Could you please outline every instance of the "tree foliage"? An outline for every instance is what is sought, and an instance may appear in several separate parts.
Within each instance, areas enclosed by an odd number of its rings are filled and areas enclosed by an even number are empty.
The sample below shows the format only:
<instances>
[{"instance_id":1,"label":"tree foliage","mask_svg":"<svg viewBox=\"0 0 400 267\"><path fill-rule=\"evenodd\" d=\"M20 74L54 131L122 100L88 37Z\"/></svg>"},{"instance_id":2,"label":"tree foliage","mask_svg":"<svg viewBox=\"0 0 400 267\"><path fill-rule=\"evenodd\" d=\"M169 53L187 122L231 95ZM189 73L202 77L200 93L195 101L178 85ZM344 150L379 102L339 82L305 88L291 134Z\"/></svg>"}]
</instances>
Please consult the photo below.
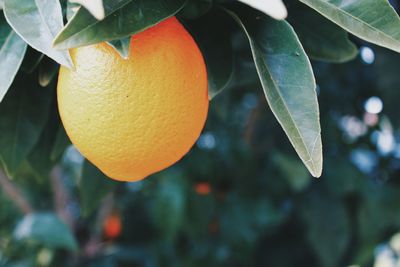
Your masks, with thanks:
<instances>
[{"instance_id":1,"label":"tree foliage","mask_svg":"<svg viewBox=\"0 0 400 267\"><path fill-rule=\"evenodd\" d=\"M0 266L304 266L337 266L371 264L375 247L399 229L399 186L396 180L400 167L397 139L399 94L396 89L400 81L396 70L400 55L400 18L388 0L348 1L319 0L255 1L201 0L121 0L83 1L1 0L0 9L0 186ZM58 64L74 68L68 49L107 41L123 58L128 56L129 37L173 16L177 16L197 42L205 58L208 71L211 108L206 128L191 153L175 166L142 182L124 184L110 181L71 146L57 113L55 89ZM362 105L373 95L378 95L385 105L384 114L372 113ZM119 219L110 226L117 232L120 219L123 233L108 237L104 222L111 216Z\"/></svg>"}]
</instances>

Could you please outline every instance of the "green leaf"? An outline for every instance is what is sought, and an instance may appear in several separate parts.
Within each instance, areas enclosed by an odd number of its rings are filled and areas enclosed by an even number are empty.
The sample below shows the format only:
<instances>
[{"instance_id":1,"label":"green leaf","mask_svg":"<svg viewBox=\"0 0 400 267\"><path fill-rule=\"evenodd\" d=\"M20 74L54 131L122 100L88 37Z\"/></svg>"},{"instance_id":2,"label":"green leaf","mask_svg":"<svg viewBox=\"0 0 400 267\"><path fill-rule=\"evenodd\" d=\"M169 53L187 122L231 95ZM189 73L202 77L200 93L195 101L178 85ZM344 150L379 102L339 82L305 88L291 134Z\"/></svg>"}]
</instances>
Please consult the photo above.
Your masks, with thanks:
<instances>
[{"instance_id":1,"label":"green leaf","mask_svg":"<svg viewBox=\"0 0 400 267\"><path fill-rule=\"evenodd\" d=\"M70 140L68 137L62 124L61 124L58 130L56 138L51 154L50 158L54 161L61 157L66 148L71 144Z\"/></svg>"},{"instance_id":2,"label":"green leaf","mask_svg":"<svg viewBox=\"0 0 400 267\"><path fill-rule=\"evenodd\" d=\"M50 111L50 116L42 133L37 143L28 156L28 160L35 174L39 179L41 181L48 180L49 174L54 165L55 161L60 158L52 159L51 154L55 144L57 137L59 128L62 127L58 113L56 103L53 103L52 108Z\"/></svg>"},{"instance_id":3,"label":"green leaf","mask_svg":"<svg viewBox=\"0 0 400 267\"><path fill-rule=\"evenodd\" d=\"M280 172L283 177L288 183L292 190L297 192L305 189L309 185L311 181L311 177L304 166L300 162L294 158L288 156L277 151L273 153L272 159L279 169Z\"/></svg>"},{"instance_id":4,"label":"green leaf","mask_svg":"<svg viewBox=\"0 0 400 267\"><path fill-rule=\"evenodd\" d=\"M51 101L53 95L52 91L46 90L40 87L35 80L26 75L21 75L21 77L17 77L8 93L0 105L0 161L9 175L13 176L20 165L28 155L39 139L39 137L48 119Z\"/></svg>"},{"instance_id":5,"label":"green leaf","mask_svg":"<svg viewBox=\"0 0 400 267\"><path fill-rule=\"evenodd\" d=\"M4 97L13 81L15 76L19 69L25 54L27 48L27 44L10 28L2 15L0 13L0 81L1 79L0 88L0 104Z\"/></svg>"},{"instance_id":6,"label":"green leaf","mask_svg":"<svg viewBox=\"0 0 400 267\"><path fill-rule=\"evenodd\" d=\"M74 15L80 8L80 5L76 3L72 3L71 1L67 1L66 10L66 15L67 21L71 20L71 19Z\"/></svg>"},{"instance_id":7,"label":"green leaf","mask_svg":"<svg viewBox=\"0 0 400 267\"><path fill-rule=\"evenodd\" d=\"M349 0L345 2L337 0L299 0L314 9L327 18L353 34L365 40L390 49L400 52L400 18L387 0L365 0L361 1L357 0Z\"/></svg>"},{"instance_id":8,"label":"green leaf","mask_svg":"<svg viewBox=\"0 0 400 267\"><path fill-rule=\"evenodd\" d=\"M105 14L104 10L103 1L101 0L68 0L73 3L77 3L81 5L87 9L97 20L101 20L104 19Z\"/></svg>"},{"instance_id":9,"label":"green leaf","mask_svg":"<svg viewBox=\"0 0 400 267\"><path fill-rule=\"evenodd\" d=\"M182 176L174 172L170 172L166 174L164 173L153 192L153 200L154 198L153 206L153 220L156 224L157 229L168 239L173 239L182 226L185 212L185 194L186 184Z\"/></svg>"},{"instance_id":10,"label":"green leaf","mask_svg":"<svg viewBox=\"0 0 400 267\"><path fill-rule=\"evenodd\" d=\"M31 46L37 50L45 54L60 64L69 67L73 65L68 51L57 51L50 46L55 36L63 27L63 21L61 7L59 1L33 0L22 0L18 1L12 0L5 0L4 7L4 12L7 20L17 34Z\"/></svg>"},{"instance_id":11,"label":"green leaf","mask_svg":"<svg viewBox=\"0 0 400 267\"><path fill-rule=\"evenodd\" d=\"M306 234L308 241L311 245L319 259L321 263L317 265L329 267L339 266L341 259L346 251L346 249L350 240L350 221L344 205L340 199L336 199L320 192L319 194L309 194L308 197L303 200L300 207L300 215L307 228Z\"/></svg>"},{"instance_id":12,"label":"green leaf","mask_svg":"<svg viewBox=\"0 0 400 267\"><path fill-rule=\"evenodd\" d=\"M212 6L212 0L188 0L184 7L183 8L179 13L179 17L186 19L196 19L208 12Z\"/></svg>"},{"instance_id":13,"label":"green leaf","mask_svg":"<svg viewBox=\"0 0 400 267\"><path fill-rule=\"evenodd\" d=\"M17 240L26 241L30 240L38 242L43 245L47 247L54 248L62 248L74 251L78 250L78 245L72 233L66 224L59 219L55 214L51 213L35 213L26 215L18 224L14 230L13 237Z\"/></svg>"},{"instance_id":14,"label":"green leaf","mask_svg":"<svg viewBox=\"0 0 400 267\"><path fill-rule=\"evenodd\" d=\"M130 48L130 44L131 36L120 39L107 42L111 46L119 53L122 58L127 59L128 59L129 55Z\"/></svg>"},{"instance_id":15,"label":"green leaf","mask_svg":"<svg viewBox=\"0 0 400 267\"><path fill-rule=\"evenodd\" d=\"M65 49L98 43L104 41L109 41L123 38L135 34L144 30L175 14L183 7L185 0L173 0L169 1L161 0L155 0L151 1L145 0L136 1L128 0L104 0L105 14L105 18L99 22L85 9L80 8L54 40L53 45L58 49Z\"/></svg>"},{"instance_id":16,"label":"green leaf","mask_svg":"<svg viewBox=\"0 0 400 267\"><path fill-rule=\"evenodd\" d=\"M111 192L118 184L118 182L110 179L106 176L92 164L86 160L85 160L82 171L82 175L79 181L79 192L82 208L83 215L88 216L97 208L105 196Z\"/></svg>"},{"instance_id":17,"label":"green leaf","mask_svg":"<svg viewBox=\"0 0 400 267\"><path fill-rule=\"evenodd\" d=\"M28 48L23 61L21 65L20 70L30 74L31 73L33 73L39 65L42 60L43 60L44 56L45 55L32 48L28 46Z\"/></svg>"},{"instance_id":18,"label":"green leaf","mask_svg":"<svg viewBox=\"0 0 400 267\"><path fill-rule=\"evenodd\" d=\"M225 89L231 80L233 75L233 52L231 36L229 29L232 29L232 20L226 13L219 10L213 10L197 20L185 22L185 24L202 51L207 67L208 81L209 99L212 99L224 89Z\"/></svg>"},{"instance_id":19,"label":"green leaf","mask_svg":"<svg viewBox=\"0 0 400 267\"><path fill-rule=\"evenodd\" d=\"M319 111L316 92L316 86L310 63L295 33L287 22L274 20L263 14L245 7L236 8L239 15L227 10L230 15L234 18L247 34L258 73L269 105L301 159L313 176L320 177L322 170L322 153L321 132L319 120Z\"/></svg>"},{"instance_id":20,"label":"green leaf","mask_svg":"<svg viewBox=\"0 0 400 267\"><path fill-rule=\"evenodd\" d=\"M283 0L267 0L269 1L261 0L239 0L239 1L252 7L259 10L260 11L273 18L278 20L282 20L286 18L287 14L287 11L285 6L282 1Z\"/></svg>"},{"instance_id":21,"label":"green leaf","mask_svg":"<svg viewBox=\"0 0 400 267\"><path fill-rule=\"evenodd\" d=\"M293 26L305 50L310 57L314 59L324 61L336 63L342 63L354 59L358 53L358 49L348 38L348 33L333 23L321 16L316 12L302 4L297 4L289 11L293 11L290 18L290 22Z\"/></svg>"}]
</instances>

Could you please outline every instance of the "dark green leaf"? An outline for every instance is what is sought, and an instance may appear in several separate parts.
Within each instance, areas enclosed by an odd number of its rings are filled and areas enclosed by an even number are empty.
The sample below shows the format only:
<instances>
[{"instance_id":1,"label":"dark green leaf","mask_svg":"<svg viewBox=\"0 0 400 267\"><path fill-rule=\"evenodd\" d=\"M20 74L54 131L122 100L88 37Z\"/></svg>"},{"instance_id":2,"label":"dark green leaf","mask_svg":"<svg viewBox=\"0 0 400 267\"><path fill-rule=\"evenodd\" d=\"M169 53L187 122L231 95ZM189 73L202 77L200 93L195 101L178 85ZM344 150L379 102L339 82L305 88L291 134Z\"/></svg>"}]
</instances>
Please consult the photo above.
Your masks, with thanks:
<instances>
[{"instance_id":1,"label":"dark green leaf","mask_svg":"<svg viewBox=\"0 0 400 267\"><path fill-rule=\"evenodd\" d=\"M2 14L0 14L0 82L0 102L1 102L8 90L21 64L25 54L27 48L27 44L9 27Z\"/></svg>"},{"instance_id":2,"label":"dark green leaf","mask_svg":"<svg viewBox=\"0 0 400 267\"><path fill-rule=\"evenodd\" d=\"M186 0L173 0L169 1L161 0L155 0L151 1L145 0L136 1L128 0L121 0L117 1L111 0L104 0L105 14L105 18L100 21L96 20L87 10L82 8L78 10L61 32L56 37L53 44L58 49L66 49L74 47L98 43L98 42L115 40L129 36L142 31L177 13L183 6Z\"/></svg>"},{"instance_id":3,"label":"dark green leaf","mask_svg":"<svg viewBox=\"0 0 400 267\"><path fill-rule=\"evenodd\" d=\"M185 19L196 19L204 14L209 11L212 6L212 0L188 0L186 4L183 9L178 13L179 17L181 17Z\"/></svg>"},{"instance_id":4,"label":"dark green leaf","mask_svg":"<svg viewBox=\"0 0 400 267\"><path fill-rule=\"evenodd\" d=\"M316 92L316 86L310 63L295 33L287 22L274 20L263 14L241 6L237 9L239 16L231 11L227 11L239 24L247 34L258 73L268 102L271 109L289 138L296 151L312 175L316 177L320 177L322 170L322 153L321 132L319 120L319 111Z\"/></svg>"},{"instance_id":5,"label":"dark green leaf","mask_svg":"<svg viewBox=\"0 0 400 267\"><path fill-rule=\"evenodd\" d=\"M291 12L290 22L293 26L305 50L310 57L314 59L336 63L340 63L348 61L356 57L358 50L356 46L348 39L348 35L345 31L316 12L302 4L297 4L291 9L292 13Z\"/></svg>"},{"instance_id":6,"label":"dark green leaf","mask_svg":"<svg viewBox=\"0 0 400 267\"><path fill-rule=\"evenodd\" d=\"M199 19L185 23L191 33L199 46L205 59L207 68L209 97L211 99L226 88L232 77L233 73L233 52L230 31L232 27L232 21L228 15L220 10L214 10Z\"/></svg>"},{"instance_id":7,"label":"dark green leaf","mask_svg":"<svg viewBox=\"0 0 400 267\"><path fill-rule=\"evenodd\" d=\"M48 179L50 171L55 163L59 158L53 159L51 158L51 154L55 144L60 127L62 127L55 103L53 103L53 107L50 111L50 116L42 133L37 144L35 146L29 155L28 160L31 166L38 178L42 181Z\"/></svg>"},{"instance_id":8,"label":"dark green leaf","mask_svg":"<svg viewBox=\"0 0 400 267\"><path fill-rule=\"evenodd\" d=\"M319 259L320 263L318 266L334 267L339 265L340 261L346 250L350 236L350 222L344 206L340 200L332 198L326 195L319 194L317 195L312 195L303 202L300 209L300 215L307 228L307 238Z\"/></svg>"},{"instance_id":9,"label":"dark green leaf","mask_svg":"<svg viewBox=\"0 0 400 267\"><path fill-rule=\"evenodd\" d=\"M22 162L30 152L37 142L49 115L50 106L53 93L40 87L31 77L24 75L20 77L17 77L8 93L0 105L0 160L4 168L11 177L15 173ZM30 88L27 84L31 84Z\"/></svg>"},{"instance_id":10,"label":"dark green leaf","mask_svg":"<svg viewBox=\"0 0 400 267\"><path fill-rule=\"evenodd\" d=\"M120 39L107 42L110 45L119 53L122 58L126 59L129 57L130 45L131 36Z\"/></svg>"},{"instance_id":11,"label":"dark green leaf","mask_svg":"<svg viewBox=\"0 0 400 267\"><path fill-rule=\"evenodd\" d=\"M309 185L311 178L307 170L299 161L294 158L289 157L283 154L278 151L273 153L273 162L278 166L279 170L282 175L287 181L292 190L297 191L301 191L305 189Z\"/></svg>"},{"instance_id":12,"label":"dark green leaf","mask_svg":"<svg viewBox=\"0 0 400 267\"><path fill-rule=\"evenodd\" d=\"M226 201L224 209L221 213L221 231L225 238L231 242L236 242L242 244L246 244L246 246L254 244L265 229L270 229L280 224L285 218L283 211L275 207L268 198L262 197L252 196L252 198L241 198L236 195L231 195Z\"/></svg>"},{"instance_id":13,"label":"dark green leaf","mask_svg":"<svg viewBox=\"0 0 400 267\"><path fill-rule=\"evenodd\" d=\"M66 224L61 221L55 214L51 213L35 213L26 215L18 224L14 230L13 236L17 240L30 240L38 242L43 245L48 247L55 248L62 248L74 251L78 250L78 245L72 233Z\"/></svg>"},{"instance_id":14,"label":"dark green leaf","mask_svg":"<svg viewBox=\"0 0 400 267\"><path fill-rule=\"evenodd\" d=\"M63 126L61 124L58 130L56 138L51 154L50 158L54 161L58 159L62 155L65 150L71 143L67 135Z\"/></svg>"},{"instance_id":15,"label":"dark green leaf","mask_svg":"<svg viewBox=\"0 0 400 267\"><path fill-rule=\"evenodd\" d=\"M29 45L53 59L60 64L69 67L73 65L68 51L58 51L52 48L51 44L53 39L63 26L63 21L61 7L59 1L31 0L23 0L19 1L11 0L5 0L4 7L4 12L7 20L13 28Z\"/></svg>"},{"instance_id":16,"label":"dark green leaf","mask_svg":"<svg viewBox=\"0 0 400 267\"><path fill-rule=\"evenodd\" d=\"M182 226L185 208L185 194L186 184L182 177L174 172L170 172L161 176L156 188L153 192L152 197L154 201L153 219L159 231L168 238L173 238Z\"/></svg>"},{"instance_id":17,"label":"dark green leaf","mask_svg":"<svg viewBox=\"0 0 400 267\"><path fill-rule=\"evenodd\" d=\"M345 2L337 0L299 0L314 9L324 16L348 31L353 34L365 40L390 49L400 52L400 18L387 0L365 0L361 1L357 0L350 0Z\"/></svg>"},{"instance_id":18,"label":"dark green leaf","mask_svg":"<svg viewBox=\"0 0 400 267\"><path fill-rule=\"evenodd\" d=\"M36 70L36 69L39 65L39 63L43 60L44 56L45 55L32 48L28 46L28 48L20 69L21 70L29 74Z\"/></svg>"},{"instance_id":19,"label":"dark green leaf","mask_svg":"<svg viewBox=\"0 0 400 267\"><path fill-rule=\"evenodd\" d=\"M106 176L92 164L86 160L83 166L82 175L79 181L79 193L82 206L82 211L85 216L89 215L97 208L104 197L108 194L115 188L118 183L117 181L112 180Z\"/></svg>"}]
</instances>

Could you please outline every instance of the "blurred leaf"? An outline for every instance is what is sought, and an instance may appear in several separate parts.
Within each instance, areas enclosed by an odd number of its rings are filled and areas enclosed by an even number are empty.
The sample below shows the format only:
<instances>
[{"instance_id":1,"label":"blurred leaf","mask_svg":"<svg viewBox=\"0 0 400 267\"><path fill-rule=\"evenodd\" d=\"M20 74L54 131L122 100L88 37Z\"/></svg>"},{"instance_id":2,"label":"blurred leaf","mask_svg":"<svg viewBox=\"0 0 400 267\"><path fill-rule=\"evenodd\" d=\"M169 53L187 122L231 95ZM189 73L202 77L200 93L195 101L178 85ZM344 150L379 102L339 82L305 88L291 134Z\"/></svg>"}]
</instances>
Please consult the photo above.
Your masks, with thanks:
<instances>
[{"instance_id":1,"label":"blurred leaf","mask_svg":"<svg viewBox=\"0 0 400 267\"><path fill-rule=\"evenodd\" d=\"M269 105L301 159L313 176L320 177L322 170L322 155L321 132L319 120L319 111L316 92L316 85L310 63L298 39L290 25L284 21L276 21L260 13L247 8L241 7L236 9L239 15L227 10L243 29L248 36L257 70Z\"/></svg>"},{"instance_id":2,"label":"blurred leaf","mask_svg":"<svg viewBox=\"0 0 400 267\"><path fill-rule=\"evenodd\" d=\"M316 194L311 194L301 202L300 215L307 228L307 238L317 255L320 261L319 266L332 267L337 266L346 251L350 237L350 222L345 208L341 200L332 198L328 195L320 193Z\"/></svg>"},{"instance_id":3,"label":"blurred leaf","mask_svg":"<svg viewBox=\"0 0 400 267\"><path fill-rule=\"evenodd\" d=\"M280 171L282 175L287 181L292 190L297 191L301 191L305 189L309 185L310 181L310 176L306 168L296 159L290 157L279 152L274 152L276 153L271 153L274 155L272 159L274 163L278 166Z\"/></svg>"},{"instance_id":4,"label":"blurred leaf","mask_svg":"<svg viewBox=\"0 0 400 267\"><path fill-rule=\"evenodd\" d=\"M213 98L225 88L226 88L232 77L233 73L233 55L232 42L229 30L232 26L232 21L228 15L220 10L213 10L197 20L187 22L186 24L200 48L205 59L208 72L208 81L209 99Z\"/></svg>"},{"instance_id":5,"label":"blurred leaf","mask_svg":"<svg viewBox=\"0 0 400 267\"><path fill-rule=\"evenodd\" d=\"M358 226L357 228L361 243L371 244L375 244L380 241L382 233L387 229L398 229L400 226L400 219L398 215L398 211L400 207L400 192L399 188L386 185L387 186L376 186L376 188L370 188L363 192L361 206L356 218Z\"/></svg>"},{"instance_id":6,"label":"blurred leaf","mask_svg":"<svg viewBox=\"0 0 400 267\"><path fill-rule=\"evenodd\" d=\"M291 13L290 22L293 26L305 50L310 57L314 59L319 60L336 63L342 63L355 58L358 53L358 49L348 38L347 32L303 4L298 4L292 8L293 12Z\"/></svg>"},{"instance_id":7,"label":"blurred leaf","mask_svg":"<svg viewBox=\"0 0 400 267\"><path fill-rule=\"evenodd\" d=\"M178 15L183 18L188 19L196 19L203 15L211 9L212 5L212 0L188 0L181 11L180 11Z\"/></svg>"},{"instance_id":8,"label":"blurred leaf","mask_svg":"<svg viewBox=\"0 0 400 267\"><path fill-rule=\"evenodd\" d=\"M44 56L45 55L32 48L28 46L28 48L24 58L21 66L20 69L21 70L29 74L36 70L36 69L41 61L43 60Z\"/></svg>"},{"instance_id":9,"label":"blurred leaf","mask_svg":"<svg viewBox=\"0 0 400 267\"><path fill-rule=\"evenodd\" d=\"M327 18L353 34L365 40L390 49L400 52L400 18L387 0L366 0L362 1L354 0L348 0L345 4L341 1L315 0L299 0L314 9Z\"/></svg>"},{"instance_id":10,"label":"blurred leaf","mask_svg":"<svg viewBox=\"0 0 400 267\"><path fill-rule=\"evenodd\" d=\"M117 181L112 180L106 176L92 164L86 160L85 160L82 171L82 175L79 181L79 192L82 208L82 212L84 216L89 216L93 211L97 209L104 197L108 194L118 185Z\"/></svg>"},{"instance_id":11,"label":"blurred leaf","mask_svg":"<svg viewBox=\"0 0 400 267\"><path fill-rule=\"evenodd\" d=\"M39 180L42 181L48 180L50 172L55 162L56 161L51 158L51 154L55 144L59 128L62 127L55 103L53 103L53 107L50 111L50 116L42 133L40 137L38 142L32 150L28 157L28 160L37 177L39 177Z\"/></svg>"},{"instance_id":12,"label":"blurred leaf","mask_svg":"<svg viewBox=\"0 0 400 267\"><path fill-rule=\"evenodd\" d=\"M67 225L58 218L55 214L51 213L33 213L25 216L18 224L14 230L13 236L17 240L25 241L32 240L38 242L43 245L47 247L56 248L62 248L74 251L78 250L78 245L75 238L70 230Z\"/></svg>"},{"instance_id":13,"label":"blurred leaf","mask_svg":"<svg viewBox=\"0 0 400 267\"><path fill-rule=\"evenodd\" d=\"M50 158L54 161L61 157L66 148L71 144L70 140L68 137L62 124L59 125L61 126L59 126L56 138L51 154Z\"/></svg>"},{"instance_id":14,"label":"blurred leaf","mask_svg":"<svg viewBox=\"0 0 400 267\"><path fill-rule=\"evenodd\" d=\"M104 7L103 4L103 0L68 0L73 3L77 3L85 7L97 20L101 20L104 19L105 15Z\"/></svg>"},{"instance_id":15,"label":"blurred leaf","mask_svg":"<svg viewBox=\"0 0 400 267\"><path fill-rule=\"evenodd\" d=\"M284 213L273 205L267 198L255 196L248 199L240 197L236 195L232 195L228 197L221 215L221 227L220 227L225 239L229 240L231 243L253 245L257 241L259 236L263 234L268 229L270 230L274 227L279 226L285 218Z\"/></svg>"},{"instance_id":16,"label":"blurred leaf","mask_svg":"<svg viewBox=\"0 0 400 267\"><path fill-rule=\"evenodd\" d=\"M131 36L120 39L107 42L110 45L119 53L122 58L127 59L128 59L129 56Z\"/></svg>"},{"instance_id":17,"label":"blurred leaf","mask_svg":"<svg viewBox=\"0 0 400 267\"><path fill-rule=\"evenodd\" d=\"M96 20L86 9L79 9L60 33L55 38L53 44L57 49L66 49L74 47L98 43L104 41L109 41L126 37L142 31L177 13L183 6L186 0L173 0L169 1L159 0L148 1L144 0L137 1L127 0L104 0L105 14L105 18L101 21Z\"/></svg>"},{"instance_id":18,"label":"blurred leaf","mask_svg":"<svg viewBox=\"0 0 400 267\"><path fill-rule=\"evenodd\" d=\"M53 61L47 58L45 58L41 63L39 66L39 71L38 78L39 84L43 87L47 87L56 76L58 72L59 68L58 64L57 64Z\"/></svg>"},{"instance_id":19,"label":"blurred leaf","mask_svg":"<svg viewBox=\"0 0 400 267\"><path fill-rule=\"evenodd\" d=\"M152 193L154 200L153 219L159 231L168 239L174 238L178 231L181 229L185 213L185 182L181 176L170 171L167 175L160 176L156 190Z\"/></svg>"},{"instance_id":20,"label":"blurred leaf","mask_svg":"<svg viewBox=\"0 0 400 267\"><path fill-rule=\"evenodd\" d=\"M39 87L37 83L26 75L20 76L14 82L9 92L0 105L0 161L9 175L13 176L22 162L27 156L38 141L43 128L48 118L52 96L52 92ZM28 83L32 87L26 86Z\"/></svg>"},{"instance_id":21,"label":"blurred leaf","mask_svg":"<svg viewBox=\"0 0 400 267\"><path fill-rule=\"evenodd\" d=\"M366 186L369 180L361 174L359 170L358 171L347 158L340 158L331 156L326 162L326 172L324 172L323 183L327 185L328 190L335 195L339 196L363 191Z\"/></svg>"},{"instance_id":22,"label":"blurred leaf","mask_svg":"<svg viewBox=\"0 0 400 267\"><path fill-rule=\"evenodd\" d=\"M59 1L33 0L22 0L18 1L12 0L5 0L4 11L6 18L9 23L13 28L29 45L53 59L60 64L68 67L72 67L72 61L68 51L57 51L50 46L55 36L63 27L63 21L61 7Z\"/></svg>"},{"instance_id":23,"label":"blurred leaf","mask_svg":"<svg viewBox=\"0 0 400 267\"><path fill-rule=\"evenodd\" d=\"M0 88L0 104L8 90L21 64L25 54L27 48L27 44L11 29L4 18L2 14L0 14L0 81L1 79Z\"/></svg>"},{"instance_id":24,"label":"blurred leaf","mask_svg":"<svg viewBox=\"0 0 400 267\"><path fill-rule=\"evenodd\" d=\"M260 11L273 18L278 20L282 20L286 18L287 14L287 11L285 6L282 0L267 0L269 1L261 0L239 0L239 1L248 5Z\"/></svg>"}]
</instances>

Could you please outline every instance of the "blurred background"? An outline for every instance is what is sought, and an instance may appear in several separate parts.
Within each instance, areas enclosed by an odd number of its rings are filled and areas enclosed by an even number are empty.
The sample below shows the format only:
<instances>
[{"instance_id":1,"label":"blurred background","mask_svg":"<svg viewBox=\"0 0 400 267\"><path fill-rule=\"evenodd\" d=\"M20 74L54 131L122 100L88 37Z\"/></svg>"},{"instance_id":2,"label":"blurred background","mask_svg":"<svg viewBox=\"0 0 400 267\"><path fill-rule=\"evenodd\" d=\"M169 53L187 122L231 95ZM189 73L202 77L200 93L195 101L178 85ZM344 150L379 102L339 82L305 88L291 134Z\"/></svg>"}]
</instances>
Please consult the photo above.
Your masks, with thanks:
<instances>
[{"instance_id":1,"label":"blurred background","mask_svg":"<svg viewBox=\"0 0 400 267\"><path fill-rule=\"evenodd\" d=\"M261 89L248 49L241 49L247 44L243 36L235 36L235 77L226 90L213 99L206 127L193 149L178 164L143 181L132 183L116 183L106 178L80 155L61 132L52 153L60 153L61 161L50 170L46 170L46 161L41 161L40 150L31 154L29 163L36 167L36 173L22 171L11 185L0 173L0 261L0 266L15 267L40 266L122 267L143 266L326 266L359 266L392 267L400 266L400 67L400 55L352 38L360 49L358 57L346 64L330 64L312 61L318 87L324 151L324 170L321 178L312 178L297 156L280 126L269 109ZM29 64L36 56L32 49L24 64ZM56 67L49 61L44 66L56 73ZM38 73L34 72L17 78L23 81ZM57 224L51 214L53 210L63 223ZM51 179L43 179L42 172L49 172ZM40 212L36 217L28 214L33 210ZM56 81L51 81L50 88L55 87Z\"/></svg>"}]
</instances>

